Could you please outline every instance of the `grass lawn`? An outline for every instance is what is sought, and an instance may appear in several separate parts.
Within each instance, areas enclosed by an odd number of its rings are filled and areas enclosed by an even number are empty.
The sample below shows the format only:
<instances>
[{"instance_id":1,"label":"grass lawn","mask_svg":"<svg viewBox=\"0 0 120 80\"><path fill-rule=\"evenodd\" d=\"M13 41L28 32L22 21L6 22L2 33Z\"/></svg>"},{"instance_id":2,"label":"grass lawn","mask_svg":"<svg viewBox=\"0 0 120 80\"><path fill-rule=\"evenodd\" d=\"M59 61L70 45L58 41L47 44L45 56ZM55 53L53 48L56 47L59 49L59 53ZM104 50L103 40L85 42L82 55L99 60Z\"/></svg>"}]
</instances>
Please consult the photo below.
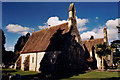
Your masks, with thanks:
<instances>
[{"instance_id":1,"label":"grass lawn","mask_svg":"<svg viewBox=\"0 0 120 80\"><path fill-rule=\"evenodd\" d=\"M60 80L67 80L76 78L77 79L81 79L79 78L87 80L85 79L90 79L93 80L91 79L97 80L104 79L108 78L107 79L114 78L118 78L116 79L120 78L120 72L111 72L103 71L105 72L97 71L90 71L92 72L88 72L83 74L75 75L69 78L63 79ZM111 80L112 80L113 79L111 79Z\"/></svg>"},{"instance_id":2,"label":"grass lawn","mask_svg":"<svg viewBox=\"0 0 120 80\"><path fill-rule=\"evenodd\" d=\"M72 79L76 79L81 80L79 79L85 80L83 79L88 80L86 79L90 80L88 79L94 80L92 79L96 80L107 79L105 78L112 80L114 80L109 78L116 78L116 79L120 78L120 72L113 72L103 71L105 72L97 71L91 71L86 73L70 76L72 77L64 78L60 79L63 80L67 80ZM22 76L26 76L27 75L31 76L37 74L38 74L38 72L30 71L26 71L16 70L8 68L4 69L2 69L2 75L5 79L6 77L6 76L10 75L19 74ZM40 77L39 75L38 77Z\"/></svg>"},{"instance_id":3,"label":"grass lawn","mask_svg":"<svg viewBox=\"0 0 120 80\"><path fill-rule=\"evenodd\" d=\"M38 73L39 72L30 71L26 71L16 70L9 68L4 68L6 69L2 69L2 76L10 74L10 75L19 74L23 76L26 75L33 75Z\"/></svg>"}]
</instances>

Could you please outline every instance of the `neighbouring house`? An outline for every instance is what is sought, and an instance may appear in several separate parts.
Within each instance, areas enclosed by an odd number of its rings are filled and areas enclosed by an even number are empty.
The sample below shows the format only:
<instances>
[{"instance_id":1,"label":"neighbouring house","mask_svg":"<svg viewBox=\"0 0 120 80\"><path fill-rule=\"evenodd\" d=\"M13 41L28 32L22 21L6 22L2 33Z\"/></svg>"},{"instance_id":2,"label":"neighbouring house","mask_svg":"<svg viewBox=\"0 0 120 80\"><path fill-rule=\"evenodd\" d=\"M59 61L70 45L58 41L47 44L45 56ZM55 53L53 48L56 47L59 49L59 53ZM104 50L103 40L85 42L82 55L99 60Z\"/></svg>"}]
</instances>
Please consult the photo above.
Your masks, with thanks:
<instances>
[{"instance_id":1,"label":"neighbouring house","mask_svg":"<svg viewBox=\"0 0 120 80\"><path fill-rule=\"evenodd\" d=\"M92 35L91 38L85 41L81 41L85 44L86 49L87 47L86 51L88 51L90 55L90 57L93 59L90 63L89 61L89 65L95 69L96 68L101 69L101 58L99 58L99 57L96 53L96 48L98 44L101 44L106 43L106 45L109 45L107 35L107 30L105 26L103 30L104 36L104 38L100 38L94 39L94 38ZM108 66L112 66L113 62L112 64L112 55L107 55L105 58L105 60Z\"/></svg>"},{"instance_id":2,"label":"neighbouring house","mask_svg":"<svg viewBox=\"0 0 120 80\"><path fill-rule=\"evenodd\" d=\"M72 70L83 70L83 68L85 69L86 67L85 62L86 64L86 59L89 58L89 54L87 58L85 56L85 51L84 46L82 43L82 41L77 27L76 14L75 16L76 12L74 5L74 3L71 3L69 9L69 17L68 22L58 25L44 29L41 30L36 32L33 32L31 36L26 43L22 50L20 55L15 64L15 69L27 70L34 71L51 72L58 71L62 71L61 69L65 69L63 71L66 71L67 69Z\"/></svg>"}]
</instances>

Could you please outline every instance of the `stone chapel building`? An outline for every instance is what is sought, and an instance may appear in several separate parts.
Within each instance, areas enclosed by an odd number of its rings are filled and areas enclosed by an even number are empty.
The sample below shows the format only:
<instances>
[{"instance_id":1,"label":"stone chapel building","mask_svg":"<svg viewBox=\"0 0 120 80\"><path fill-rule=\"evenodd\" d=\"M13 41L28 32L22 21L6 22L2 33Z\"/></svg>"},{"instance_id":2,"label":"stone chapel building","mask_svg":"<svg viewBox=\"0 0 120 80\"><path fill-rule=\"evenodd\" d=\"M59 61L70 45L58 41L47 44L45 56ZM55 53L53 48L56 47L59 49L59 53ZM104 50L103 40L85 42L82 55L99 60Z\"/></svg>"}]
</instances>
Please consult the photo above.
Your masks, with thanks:
<instances>
[{"instance_id":1,"label":"stone chapel building","mask_svg":"<svg viewBox=\"0 0 120 80\"><path fill-rule=\"evenodd\" d=\"M61 71L62 68L64 72L67 69L72 70L82 70L88 67L90 67L86 64L93 61L92 52L93 47L96 47L97 44L105 42L108 42L106 28L104 28L104 38L88 40L86 41L82 41L77 27L76 14L74 3L71 3L69 7L69 15L68 22L58 25L48 28L40 30L36 32L33 32L31 36L26 43L22 50L20 55L15 64L15 69L27 70L34 71L42 71L43 69L43 73L45 70L46 72L51 71L51 72L55 70L60 71ZM100 67L100 57L99 59L95 53L95 57L97 61L97 67Z\"/></svg>"},{"instance_id":2,"label":"stone chapel building","mask_svg":"<svg viewBox=\"0 0 120 80\"><path fill-rule=\"evenodd\" d=\"M46 65L49 64L49 66L54 65L58 66L56 67L61 67L70 66L75 69L76 69L78 65L80 69L81 68L84 66L85 60L85 53L81 38L77 27L76 14L75 16L76 12L74 5L74 3L71 3L69 9L69 17L68 22L58 25L45 29L39 30L41 31L33 32L33 33L26 43L22 50L20 55L15 64L15 69L27 70L34 71L39 71L42 66L42 65ZM45 57L48 56L47 58Z\"/></svg>"}]
</instances>

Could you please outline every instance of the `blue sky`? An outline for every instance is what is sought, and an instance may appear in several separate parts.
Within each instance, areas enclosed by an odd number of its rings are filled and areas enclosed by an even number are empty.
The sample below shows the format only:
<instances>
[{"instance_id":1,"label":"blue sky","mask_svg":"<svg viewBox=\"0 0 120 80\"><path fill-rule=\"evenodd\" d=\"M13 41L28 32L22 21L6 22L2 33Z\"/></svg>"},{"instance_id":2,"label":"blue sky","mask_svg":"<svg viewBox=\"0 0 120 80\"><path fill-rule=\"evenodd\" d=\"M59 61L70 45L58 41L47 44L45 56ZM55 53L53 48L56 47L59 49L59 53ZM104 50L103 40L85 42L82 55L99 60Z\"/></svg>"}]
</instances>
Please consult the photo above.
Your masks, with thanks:
<instances>
[{"instance_id":1,"label":"blue sky","mask_svg":"<svg viewBox=\"0 0 120 80\"><path fill-rule=\"evenodd\" d=\"M33 33L33 30L37 31L44 28L48 28L47 27L46 23L51 25L52 26L62 23L66 22L69 16L68 13L70 2L3 2L2 5L2 28L5 34L6 38L6 46L7 50L13 50L13 48L17 41L20 36L25 34L27 32ZM91 34L95 36L95 38L99 38L103 37L103 35L102 28L106 26L108 30L108 34L109 40L110 41L117 39L118 39L117 34L118 36L116 27L118 24L118 2L75 2L76 13L78 26L82 39L85 40L89 38Z\"/></svg>"}]
</instances>

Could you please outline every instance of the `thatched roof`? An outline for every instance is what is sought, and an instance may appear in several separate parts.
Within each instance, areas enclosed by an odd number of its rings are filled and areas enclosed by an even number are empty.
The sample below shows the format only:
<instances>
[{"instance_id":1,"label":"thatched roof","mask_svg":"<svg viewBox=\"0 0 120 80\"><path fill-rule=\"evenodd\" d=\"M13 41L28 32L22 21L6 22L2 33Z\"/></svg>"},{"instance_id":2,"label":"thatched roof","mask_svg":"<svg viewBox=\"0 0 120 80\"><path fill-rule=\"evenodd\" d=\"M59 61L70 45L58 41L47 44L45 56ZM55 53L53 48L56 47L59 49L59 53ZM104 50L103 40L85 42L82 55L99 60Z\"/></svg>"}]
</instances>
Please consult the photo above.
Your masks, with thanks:
<instances>
[{"instance_id":1,"label":"thatched roof","mask_svg":"<svg viewBox=\"0 0 120 80\"><path fill-rule=\"evenodd\" d=\"M63 34L67 33L68 29L68 23L65 23L55 26L45 29L43 29L39 31L33 33L26 43L21 52L22 53L38 52L46 51L47 48L50 43L50 40L54 34L59 30L57 29L63 30L63 33L61 34Z\"/></svg>"},{"instance_id":2,"label":"thatched roof","mask_svg":"<svg viewBox=\"0 0 120 80\"><path fill-rule=\"evenodd\" d=\"M97 44L103 44L104 42L104 38L100 38L98 39L94 39L83 41L81 42L85 44L89 52L91 51L93 46L96 48Z\"/></svg>"}]
</instances>

